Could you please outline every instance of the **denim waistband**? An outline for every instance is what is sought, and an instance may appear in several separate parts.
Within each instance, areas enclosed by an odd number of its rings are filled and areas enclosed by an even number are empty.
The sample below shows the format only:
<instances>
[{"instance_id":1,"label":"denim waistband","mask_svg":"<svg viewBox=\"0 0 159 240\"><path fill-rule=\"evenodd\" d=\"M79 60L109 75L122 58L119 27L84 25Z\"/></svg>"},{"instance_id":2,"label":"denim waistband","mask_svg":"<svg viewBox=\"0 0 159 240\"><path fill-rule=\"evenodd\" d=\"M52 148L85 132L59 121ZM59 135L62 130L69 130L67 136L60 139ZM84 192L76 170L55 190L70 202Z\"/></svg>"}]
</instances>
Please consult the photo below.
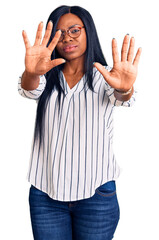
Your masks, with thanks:
<instances>
[{"instance_id":1,"label":"denim waistband","mask_svg":"<svg viewBox=\"0 0 159 240\"><path fill-rule=\"evenodd\" d=\"M116 190L116 184L114 180L107 182L104 184L98 187L99 190L105 190L109 192L110 191L111 192Z\"/></svg>"}]
</instances>

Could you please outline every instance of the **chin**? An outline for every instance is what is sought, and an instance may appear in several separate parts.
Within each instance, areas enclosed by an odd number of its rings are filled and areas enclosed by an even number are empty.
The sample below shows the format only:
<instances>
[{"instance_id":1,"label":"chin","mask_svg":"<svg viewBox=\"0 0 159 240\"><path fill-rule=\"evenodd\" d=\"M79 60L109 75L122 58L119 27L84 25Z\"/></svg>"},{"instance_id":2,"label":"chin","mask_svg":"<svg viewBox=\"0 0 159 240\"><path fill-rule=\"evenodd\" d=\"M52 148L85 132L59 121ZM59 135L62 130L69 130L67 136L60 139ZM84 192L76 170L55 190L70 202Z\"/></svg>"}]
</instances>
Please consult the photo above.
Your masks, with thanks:
<instances>
[{"instance_id":1,"label":"chin","mask_svg":"<svg viewBox=\"0 0 159 240\"><path fill-rule=\"evenodd\" d=\"M68 55L70 56L66 55L68 56L63 56L63 57L66 61L70 61L79 59L83 56L75 56L72 54Z\"/></svg>"}]
</instances>

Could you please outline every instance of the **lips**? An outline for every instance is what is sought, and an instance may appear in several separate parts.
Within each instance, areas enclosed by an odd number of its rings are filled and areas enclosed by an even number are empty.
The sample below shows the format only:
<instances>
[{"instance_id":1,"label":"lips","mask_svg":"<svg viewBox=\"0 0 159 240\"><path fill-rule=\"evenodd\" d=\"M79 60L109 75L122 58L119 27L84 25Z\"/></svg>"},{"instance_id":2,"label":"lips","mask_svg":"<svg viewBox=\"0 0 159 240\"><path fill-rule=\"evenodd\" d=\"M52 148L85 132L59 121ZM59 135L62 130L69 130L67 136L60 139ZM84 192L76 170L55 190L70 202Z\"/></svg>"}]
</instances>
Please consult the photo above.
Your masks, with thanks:
<instances>
[{"instance_id":1,"label":"lips","mask_svg":"<svg viewBox=\"0 0 159 240\"><path fill-rule=\"evenodd\" d=\"M64 47L63 50L65 52L70 52L77 48L77 45L68 45Z\"/></svg>"}]
</instances>

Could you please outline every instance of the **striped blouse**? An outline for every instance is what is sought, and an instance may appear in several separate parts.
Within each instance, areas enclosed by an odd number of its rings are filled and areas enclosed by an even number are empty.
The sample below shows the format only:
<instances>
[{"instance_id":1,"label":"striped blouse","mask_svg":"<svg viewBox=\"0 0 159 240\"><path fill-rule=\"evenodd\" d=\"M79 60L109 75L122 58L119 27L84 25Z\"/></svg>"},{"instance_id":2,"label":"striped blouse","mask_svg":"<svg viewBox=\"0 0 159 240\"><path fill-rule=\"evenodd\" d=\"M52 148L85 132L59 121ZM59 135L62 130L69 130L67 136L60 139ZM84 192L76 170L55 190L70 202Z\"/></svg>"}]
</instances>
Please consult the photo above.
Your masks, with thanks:
<instances>
[{"instance_id":1,"label":"striped blouse","mask_svg":"<svg viewBox=\"0 0 159 240\"><path fill-rule=\"evenodd\" d=\"M74 201L89 198L94 195L97 188L107 182L118 178L120 174L120 168L117 163L113 150L113 116L114 106L124 106L129 107L135 102L135 91L129 100L124 102L118 101L114 95L114 90L105 80L100 72L94 66L93 70L94 76L93 80L94 92L89 89L84 76L80 80L71 90L61 70L59 77L60 84L64 91L61 96L61 104L60 113L58 113L58 91L54 88L47 106L45 120L44 137L41 148L39 148L39 141L35 143L33 138L32 142L29 167L27 176L27 180L38 189L48 194L53 199L63 201ZM36 100L37 102L45 87L46 83L45 75L40 76L40 82L38 88L30 91L24 90L21 86L21 77L19 77L18 86L19 93L24 97ZM107 65L106 69L111 70Z\"/></svg>"}]
</instances>

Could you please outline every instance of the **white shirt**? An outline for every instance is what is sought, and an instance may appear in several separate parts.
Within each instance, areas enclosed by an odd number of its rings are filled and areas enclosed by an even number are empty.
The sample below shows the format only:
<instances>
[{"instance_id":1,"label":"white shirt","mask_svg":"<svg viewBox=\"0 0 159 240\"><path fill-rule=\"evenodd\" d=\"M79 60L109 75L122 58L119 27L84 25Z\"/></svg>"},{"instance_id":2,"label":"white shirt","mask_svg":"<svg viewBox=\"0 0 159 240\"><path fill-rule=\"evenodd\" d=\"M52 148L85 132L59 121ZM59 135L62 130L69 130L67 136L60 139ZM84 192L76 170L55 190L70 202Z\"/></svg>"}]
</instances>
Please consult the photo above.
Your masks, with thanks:
<instances>
[{"instance_id":1,"label":"white shirt","mask_svg":"<svg viewBox=\"0 0 159 240\"><path fill-rule=\"evenodd\" d=\"M61 109L58 115L58 91L54 88L47 106L45 118L45 130L43 142L41 149L32 139L32 144L30 160L27 178L28 181L37 188L46 193L53 199L63 201L74 201L92 197L95 193L95 189L106 182L117 179L120 174L120 168L117 163L113 150L113 116L114 106L131 106L135 100L135 91L129 100L124 102L118 101L113 94L114 90L105 80L100 72L94 66L93 71L95 74L93 81L95 93L90 90L85 82L85 74L81 79L71 90L61 70L60 75L60 83L65 93L61 95ZM24 97L36 100L37 102L45 87L46 83L45 75L41 76L39 85L37 89L30 91L22 89L21 84L21 76L18 82L18 92ZM105 67L110 71L111 67Z\"/></svg>"}]
</instances>

